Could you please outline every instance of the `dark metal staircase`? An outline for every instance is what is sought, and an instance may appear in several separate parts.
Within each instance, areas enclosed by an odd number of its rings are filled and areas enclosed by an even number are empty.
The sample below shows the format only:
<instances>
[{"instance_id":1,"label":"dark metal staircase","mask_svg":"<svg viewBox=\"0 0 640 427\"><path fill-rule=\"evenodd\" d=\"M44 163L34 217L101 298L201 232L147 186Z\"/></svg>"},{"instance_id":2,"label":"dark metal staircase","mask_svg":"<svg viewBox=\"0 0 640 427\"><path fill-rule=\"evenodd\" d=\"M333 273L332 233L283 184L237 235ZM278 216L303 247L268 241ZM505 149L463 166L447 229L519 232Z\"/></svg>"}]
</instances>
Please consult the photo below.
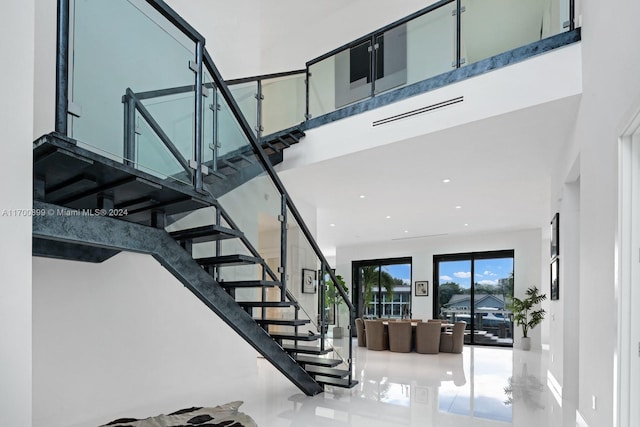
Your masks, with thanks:
<instances>
[{"instance_id":1,"label":"dark metal staircase","mask_svg":"<svg viewBox=\"0 0 640 427\"><path fill-rule=\"evenodd\" d=\"M298 128L257 139L205 48L205 39L161 0L142 0L150 6L143 11L126 2L120 5L132 15L146 14L139 27L127 29L117 40L89 25L70 31L70 17L80 10L93 17L111 11L112 2L73 2L58 0L55 132L34 142L34 209L45 214L33 217L33 255L69 260L101 262L123 251L149 254L306 394L321 393L325 384L351 388L357 383L351 379L353 340L347 339L349 353L343 357L326 343L325 277L337 280L273 167L285 149L305 135ZM169 28L184 36L179 43L194 55L187 61L166 60L164 44L144 46L145 58L162 79L131 66L127 61L107 60L97 72L119 76L117 93L92 93L102 85L81 85L70 91L78 80L91 77L75 64L103 51L79 52L70 45L86 36L117 48L121 37L136 41L141 31L164 32ZM319 291L308 308L301 304L287 286L287 274L301 267L319 273ZM263 217L279 225L278 257L273 271L255 241ZM306 265L287 266L287 229L291 224L296 230L296 242L304 241L313 260ZM340 289L353 324L353 307L344 290ZM244 221L240 227L226 209L232 207L236 219ZM113 55L119 49L105 49L105 55ZM250 269L248 274L236 272L242 269Z\"/></svg>"},{"instance_id":2,"label":"dark metal staircase","mask_svg":"<svg viewBox=\"0 0 640 427\"><path fill-rule=\"evenodd\" d=\"M122 251L143 252L153 256L199 298L304 392L311 395L321 392L324 385L352 388L355 384L348 370L334 368L345 362L341 359L321 357L334 351L327 345L300 345L320 341L322 337L318 333L298 332L298 328L311 323L310 319L298 317L300 305L289 293L286 298L273 301L261 299L245 301L233 299L237 289L278 289L282 284L277 280L268 280L267 273L273 274L240 230L214 223L167 232L163 228L172 213L182 217L203 208L213 208L226 215L214 198L194 191L188 186L160 179L77 146L74 141L56 134L50 134L34 142L34 209L47 214L34 217L33 234L33 255L79 261L101 262ZM243 241L255 255L239 254L194 258L190 254L194 245L234 239ZM259 266L266 274L263 280L217 281L214 276L219 269L238 264ZM282 311L281 317L253 316L253 310L265 308ZM134 207L128 214L120 214L129 207Z\"/></svg>"}]
</instances>

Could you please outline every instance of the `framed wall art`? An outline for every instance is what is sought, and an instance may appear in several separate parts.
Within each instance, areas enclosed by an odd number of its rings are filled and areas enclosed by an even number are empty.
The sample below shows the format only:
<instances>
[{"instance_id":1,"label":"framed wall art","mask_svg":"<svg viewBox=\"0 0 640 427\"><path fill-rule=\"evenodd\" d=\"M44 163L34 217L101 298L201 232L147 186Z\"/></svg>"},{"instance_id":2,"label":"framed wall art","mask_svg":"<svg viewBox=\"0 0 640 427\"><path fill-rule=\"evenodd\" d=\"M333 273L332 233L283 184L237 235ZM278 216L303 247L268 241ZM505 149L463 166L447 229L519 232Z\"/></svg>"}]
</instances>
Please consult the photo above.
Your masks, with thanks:
<instances>
[{"instance_id":1,"label":"framed wall art","mask_svg":"<svg viewBox=\"0 0 640 427\"><path fill-rule=\"evenodd\" d=\"M551 300L559 300L559 260L557 257L552 260L550 268L550 288Z\"/></svg>"},{"instance_id":2,"label":"framed wall art","mask_svg":"<svg viewBox=\"0 0 640 427\"><path fill-rule=\"evenodd\" d=\"M552 259L558 256L560 247L559 244L559 213L556 213L553 218L551 222L551 238L550 251L550 255Z\"/></svg>"},{"instance_id":3,"label":"framed wall art","mask_svg":"<svg viewBox=\"0 0 640 427\"><path fill-rule=\"evenodd\" d=\"M429 282L427 281L417 281L415 282L414 291L414 295L417 296L428 296L429 294Z\"/></svg>"}]
</instances>

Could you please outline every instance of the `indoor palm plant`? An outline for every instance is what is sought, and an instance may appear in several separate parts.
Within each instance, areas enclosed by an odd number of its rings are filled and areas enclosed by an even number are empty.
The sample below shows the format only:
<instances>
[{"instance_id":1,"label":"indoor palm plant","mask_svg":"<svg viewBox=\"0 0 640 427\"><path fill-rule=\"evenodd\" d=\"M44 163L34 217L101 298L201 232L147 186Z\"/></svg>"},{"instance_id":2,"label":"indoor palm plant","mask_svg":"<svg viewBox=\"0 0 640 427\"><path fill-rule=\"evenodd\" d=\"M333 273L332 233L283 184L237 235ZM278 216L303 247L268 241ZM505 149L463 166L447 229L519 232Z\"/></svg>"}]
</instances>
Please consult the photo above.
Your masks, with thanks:
<instances>
[{"instance_id":1,"label":"indoor palm plant","mask_svg":"<svg viewBox=\"0 0 640 427\"><path fill-rule=\"evenodd\" d=\"M546 314L545 310L541 308L535 309L540 303L546 299L546 294L541 294L536 286L527 289L526 294L526 298L522 299L513 297L507 307L513 314L513 319L517 326L521 326L523 335L522 342L522 350L529 350L531 347L530 337L528 335L529 331L542 322Z\"/></svg>"},{"instance_id":2,"label":"indoor palm plant","mask_svg":"<svg viewBox=\"0 0 640 427\"><path fill-rule=\"evenodd\" d=\"M339 323L339 308L343 300L342 296L332 280L328 278L327 282L327 290L325 296L325 307L330 308L335 306L335 323L336 325L333 329L333 338L341 338L343 335L343 330ZM339 284L345 292L345 294L348 293L348 288L346 284L341 275L336 275L336 279L338 280Z\"/></svg>"}]
</instances>

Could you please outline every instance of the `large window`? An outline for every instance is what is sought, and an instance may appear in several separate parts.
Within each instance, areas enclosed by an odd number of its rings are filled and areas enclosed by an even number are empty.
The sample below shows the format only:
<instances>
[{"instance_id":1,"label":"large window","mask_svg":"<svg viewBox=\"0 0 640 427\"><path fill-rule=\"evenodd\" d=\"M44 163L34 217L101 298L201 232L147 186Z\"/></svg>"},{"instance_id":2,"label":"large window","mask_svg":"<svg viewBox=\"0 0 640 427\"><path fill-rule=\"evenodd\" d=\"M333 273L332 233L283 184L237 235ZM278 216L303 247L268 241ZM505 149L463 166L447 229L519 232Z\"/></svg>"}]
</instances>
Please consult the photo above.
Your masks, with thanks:
<instances>
[{"instance_id":1,"label":"large window","mask_svg":"<svg viewBox=\"0 0 640 427\"><path fill-rule=\"evenodd\" d=\"M411 313L411 258L396 258L391 259L360 261L353 262L354 294L354 303L357 308L356 317L376 317L395 318L410 317Z\"/></svg>"},{"instance_id":2,"label":"large window","mask_svg":"<svg viewBox=\"0 0 640 427\"><path fill-rule=\"evenodd\" d=\"M465 321L467 325L464 343L509 346L513 345L513 327L510 313L506 308L507 301L513 296L513 262L514 250L441 255L434 256L434 315L450 322Z\"/></svg>"}]
</instances>

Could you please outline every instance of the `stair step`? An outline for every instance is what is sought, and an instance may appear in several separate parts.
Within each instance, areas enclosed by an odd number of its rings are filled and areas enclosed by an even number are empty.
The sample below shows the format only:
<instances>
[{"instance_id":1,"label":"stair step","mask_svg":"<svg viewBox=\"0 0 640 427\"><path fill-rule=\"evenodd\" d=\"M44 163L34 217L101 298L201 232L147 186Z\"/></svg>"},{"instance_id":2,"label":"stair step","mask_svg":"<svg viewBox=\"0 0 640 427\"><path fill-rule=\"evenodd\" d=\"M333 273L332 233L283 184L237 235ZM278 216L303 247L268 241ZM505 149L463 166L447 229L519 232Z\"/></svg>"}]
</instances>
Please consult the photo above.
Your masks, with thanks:
<instances>
[{"instance_id":1,"label":"stair step","mask_svg":"<svg viewBox=\"0 0 640 427\"><path fill-rule=\"evenodd\" d=\"M329 385L338 387L343 388L353 388L359 382L350 378L339 378L324 376L319 375L315 377L315 381L323 385Z\"/></svg>"},{"instance_id":2,"label":"stair step","mask_svg":"<svg viewBox=\"0 0 640 427\"><path fill-rule=\"evenodd\" d=\"M289 301L238 301L237 303L242 306L247 307L289 307L297 305L296 303Z\"/></svg>"},{"instance_id":3,"label":"stair step","mask_svg":"<svg viewBox=\"0 0 640 427\"><path fill-rule=\"evenodd\" d=\"M289 345L283 345L282 348L289 353L308 354L320 355L327 354L333 351L333 348L327 347L323 350L317 346L308 346L291 344Z\"/></svg>"},{"instance_id":4,"label":"stair step","mask_svg":"<svg viewBox=\"0 0 640 427\"><path fill-rule=\"evenodd\" d=\"M299 326L307 324L311 322L309 319L283 319L263 318L265 319L259 318L253 318L257 323L263 325L270 325L293 326Z\"/></svg>"},{"instance_id":5,"label":"stair step","mask_svg":"<svg viewBox=\"0 0 640 427\"><path fill-rule=\"evenodd\" d=\"M340 365L342 362L342 360L323 357L319 357L299 354L293 358L298 362L307 365L323 366L328 367L334 367Z\"/></svg>"},{"instance_id":6,"label":"stair step","mask_svg":"<svg viewBox=\"0 0 640 427\"><path fill-rule=\"evenodd\" d=\"M313 365L305 367L305 370L309 373L315 376L316 375L335 378L342 378L349 377L350 371L342 369L338 369L331 367Z\"/></svg>"},{"instance_id":7,"label":"stair step","mask_svg":"<svg viewBox=\"0 0 640 427\"><path fill-rule=\"evenodd\" d=\"M252 287L275 287L280 286L281 283L277 281L257 280L250 280L246 281L222 281L218 283L225 288L231 288Z\"/></svg>"},{"instance_id":8,"label":"stair step","mask_svg":"<svg viewBox=\"0 0 640 427\"><path fill-rule=\"evenodd\" d=\"M174 240L183 241L190 241L193 243L201 243L243 237L243 233L237 230L232 229L220 226L221 225L208 225L204 226L176 231L169 233Z\"/></svg>"},{"instance_id":9,"label":"stair step","mask_svg":"<svg viewBox=\"0 0 640 427\"><path fill-rule=\"evenodd\" d=\"M283 332L279 332L277 333L270 333L271 337L275 339L281 339L299 341L314 341L320 338L321 335L304 333L305 334L299 334Z\"/></svg>"},{"instance_id":10,"label":"stair step","mask_svg":"<svg viewBox=\"0 0 640 427\"><path fill-rule=\"evenodd\" d=\"M201 265L204 266L219 266L223 265L228 266L247 265L256 264L260 264L264 261L260 258L246 255L237 254L235 255L227 255L215 257L200 258L195 260Z\"/></svg>"}]
</instances>

